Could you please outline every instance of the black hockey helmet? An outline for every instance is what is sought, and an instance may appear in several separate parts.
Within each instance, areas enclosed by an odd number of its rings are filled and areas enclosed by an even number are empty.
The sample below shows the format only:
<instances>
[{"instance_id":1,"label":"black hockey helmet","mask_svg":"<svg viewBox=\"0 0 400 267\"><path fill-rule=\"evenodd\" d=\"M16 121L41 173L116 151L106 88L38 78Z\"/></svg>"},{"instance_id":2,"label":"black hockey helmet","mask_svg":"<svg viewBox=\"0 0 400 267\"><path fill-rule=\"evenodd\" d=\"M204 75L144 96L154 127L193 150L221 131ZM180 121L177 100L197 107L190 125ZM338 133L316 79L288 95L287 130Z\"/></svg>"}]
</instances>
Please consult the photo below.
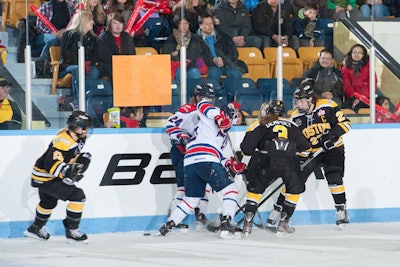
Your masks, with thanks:
<instances>
[{"instance_id":1,"label":"black hockey helmet","mask_svg":"<svg viewBox=\"0 0 400 267\"><path fill-rule=\"evenodd\" d=\"M85 112L78 110L74 110L71 114L67 120L67 125L68 129L74 131L78 128L80 127L84 129L93 127L93 121L90 115Z\"/></svg>"},{"instance_id":2,"label":"black hockey helmet","mask_svg":"<svg viewBox=\"0 0 400 267\"><path fill-rule=\"evenodd\" d=\"M301 82L299 86L295 89L294 96L294 98L299 99L305 98L307 99L312 97L313 95L314 79L308 78L307 78Z\"/></svg>"},{"instance_id":3,"label":"black hockey helmet","mask_svg":"<svg viewBox=\"0 0 400 267\"><path fill-rule=\"evenodd\" d=\"M210 85L206 84L202 84L200 85L196 85L195 90L195 96L199 96L201 98L205 97L208 98L212 99L215 98L215 93L213 89Z\"/></svg>"},{"instance_id":4,"label":"black hockey helmet","mask_svg":"<svg viewBox=\"0 0 400 267\"><path fill-rule=\"evenodd\" d=\"M269 104L269 106L267 110L267 114L275 114L281 116L283 116L285 112L284 102L280 100L271 100Z\"/></svg>"}]
</instances>

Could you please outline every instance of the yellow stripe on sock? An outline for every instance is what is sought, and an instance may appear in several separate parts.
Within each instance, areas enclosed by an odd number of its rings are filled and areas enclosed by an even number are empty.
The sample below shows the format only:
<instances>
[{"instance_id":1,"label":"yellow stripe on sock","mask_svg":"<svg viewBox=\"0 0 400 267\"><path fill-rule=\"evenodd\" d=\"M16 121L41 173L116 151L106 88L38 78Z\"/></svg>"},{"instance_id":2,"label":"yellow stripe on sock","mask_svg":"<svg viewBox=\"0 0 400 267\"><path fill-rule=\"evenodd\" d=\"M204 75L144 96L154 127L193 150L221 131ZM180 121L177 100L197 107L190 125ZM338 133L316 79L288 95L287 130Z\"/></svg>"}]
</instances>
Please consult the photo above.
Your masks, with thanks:
<instances>
[{"instance_id":1,"label":"yellow stripe on sock","mask_svg":"<svg viewBox=\"0 0 400 267\"><path fill-rule=\"evenodd\" d=\"M72 212L81 213L83 209L84 205L84 202L69 202L69 204L67 206L67 210L71 211Z\"/></svg>"},{"instance_id":2,"label":"yellow stripe on sock","mask_svg":"<svg viewBox=\"0 0 400 267\"><path fill-rule=\"evenodd\" d=\"M262 195L260 194L259 194L248 192L247 195L247 200L250 200L254 202L259 203L261 199Z\"/></svg>"},{"instance_id":3,"label":"yellow stripe on sock","mask_svg":"<svg viewBox=\"0 0 400 267\"><path fill-rule=\"evenodd\" d=\"M329 186L329 188L332 194L341 194L345 192L345 188L344 185L337 185L333 186Z\"/></svg>"},{"instance_id":4,"label":"yellow stripe on sock","mask_svg":"<svg viewBox=\"0 0 400 267\"><path fill-rule=\"evenodd\" d=\"M300 194L294 194L286 193L285 197L285 201L289 202L293 204L297 204L299 200L300 196Z\"/></svg>"},{"instance_id":5,"label":"yellow stripe on sock","mask_svg":"<svg viewBox=\"0 0 400 267\"><path fill-rule=\"evenodd\" d=\"M48 215L52 213L52 209L46 209L42 207L38 204L36 208L39 213L44 215Z\"/></svg>"}]
</instances>

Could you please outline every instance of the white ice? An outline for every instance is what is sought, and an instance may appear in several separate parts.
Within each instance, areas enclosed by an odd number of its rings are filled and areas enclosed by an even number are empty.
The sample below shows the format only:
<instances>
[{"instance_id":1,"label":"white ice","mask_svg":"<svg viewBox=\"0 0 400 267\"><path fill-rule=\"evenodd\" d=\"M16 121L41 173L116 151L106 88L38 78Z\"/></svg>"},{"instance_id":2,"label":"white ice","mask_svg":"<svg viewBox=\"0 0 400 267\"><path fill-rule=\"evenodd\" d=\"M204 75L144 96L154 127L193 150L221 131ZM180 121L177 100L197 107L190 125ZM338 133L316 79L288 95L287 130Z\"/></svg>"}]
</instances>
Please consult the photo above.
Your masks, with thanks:
<instances>
[{"instance_id":1,"label":"white ice","mask_svg":"<svg viewBox=\"0 0 400 267\"><path fill-rule=\"evenodd\" d=\"M255 228L249 238L240 240L223 240L215 233L191 229L188 233L176 232L170 233L166 236L154 236L154 232L149 236L144 236L143 232L99 234L89 235L89 244L68 244L64 236L53 236L47 241L40 241L30 238L0 239L0 266L21 266L25 267L36 266L94 266L98 267L107 266L118 266L159 267L163 266L180 267L233 267L237 266L244 267L268 266L325 267L333 266L344 267L394 267L400 266L400 223L364 223L360 224L350 224L345 230L337 230L335 225L296 226L296 233L289 237L276 236L274 233Z\"/></svg>"}]
</instances>

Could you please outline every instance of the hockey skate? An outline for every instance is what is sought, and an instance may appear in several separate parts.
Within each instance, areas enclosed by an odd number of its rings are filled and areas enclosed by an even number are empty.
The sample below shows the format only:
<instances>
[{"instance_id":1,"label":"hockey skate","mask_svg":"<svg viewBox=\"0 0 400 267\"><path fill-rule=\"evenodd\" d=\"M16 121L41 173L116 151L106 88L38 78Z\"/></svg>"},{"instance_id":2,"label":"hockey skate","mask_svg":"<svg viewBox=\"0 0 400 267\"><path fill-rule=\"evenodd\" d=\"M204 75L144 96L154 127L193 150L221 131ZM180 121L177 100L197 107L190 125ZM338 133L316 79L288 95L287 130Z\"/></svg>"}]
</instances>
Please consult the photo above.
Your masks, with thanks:
<instances>
[{"instance_id":1,"label":"hockey skate","mask_svg":"<svg viewBox=\"0 0 400 267\"><path fill-rule=\"evenodd\" d=\"M281 215L281 219L278 225L277 230L277 234L280 235L290 235L295 233L295 228L290 225L290 220L287 216L285 212L282 212Z\"/></svg>"},{"instance_id":2,"label":"hockey skate","mask_svg":"<svg viewBox=\"0 0 400 267\"><path fill-rule=\"evenodd\" d=\"M255 214L252 212L246 212L245 214L244 221L243 232L246 239L250 233L251 235L253 225L253 221L254 217Z\"/></svg>"},{"instance_id":3,"label":"hockey skate","mask_svg":"<svg viewBox=\"0 0 400 267\"><path fill-rule=\"evenodd\" d=\"M195 208L195 215L196 223L198 223L203 225L207 225L209 222L204 213L201 213L199 208Z\"/></svg>"},{"instance_id":4,"label":"hockey skate","mask_svg":"<svg viewBox=\"0 0 400 267\"><path fill-rule=\"evenodd\" d=\"M29 227L24 233L25 236L44 241L49 239L50 237L50 235L45 227L46 226L39 227L38 225L34 224L33 224L29 226Z\"/></svg>"},{"instance_id":5,"label":"hockey skate","mask_svg":"<svg viewBox=\"0 0 400 267\"><path fill-rule=\"evenodd\" d=\"M274 207L271 211L269 216L267 220L267 229L269 230L276 231L275 225L276 225L277 220L281 218L281 216L282 206L275 204L274 203Z\"/></svg>"},{"instance_id":6,"label":"hockey skate","mask_svg":"<svg viewBox=\"0 0 400 267\"><path fill-rule=\"evenodd\" d=\"M173 229L174 226L175 228L175 224L174 221L171 220L169 221L162 226L159 230L160 234L164 236Z\"/></svg>"},{"instance_id":7,"label":"hockey skate","mask_svg":"<svg viewBox=\"0 0 400 267\"><path fill-rule=\"evenodd\" d=\"M335 205L337 211L336 212L336 224L338 227L338 228L342 230L342 229L346 228L349 223L349 217L346 208L345 204L341 204L339 205Z\"/></svg>"},{"instance_id":8,"label":"hockey skate","mask_svg":"<svg viewBox=\"0 0 400 267\"><path fill-rule=\"evenodd\" d=\"M221 222L221 227L220 238L225 239L241 239L241 236L242 230L234 225L231 221L231 217L228 215L222 216L221 214L220 218Z\"/></svg>"},{"instance_id":9,"label":"hockey skate","mask_svg":"<svg viewBox=\"0 0 400 267\"><path fill-rule=\"evenodd\" d=\"M69 243L78 243L87 244L88 242L87 238L88 239L87 235L78 229L73 229L69 227L66 220L64 218L63 222L65 229L66 237Z\"/></svg>"}]
</instances>

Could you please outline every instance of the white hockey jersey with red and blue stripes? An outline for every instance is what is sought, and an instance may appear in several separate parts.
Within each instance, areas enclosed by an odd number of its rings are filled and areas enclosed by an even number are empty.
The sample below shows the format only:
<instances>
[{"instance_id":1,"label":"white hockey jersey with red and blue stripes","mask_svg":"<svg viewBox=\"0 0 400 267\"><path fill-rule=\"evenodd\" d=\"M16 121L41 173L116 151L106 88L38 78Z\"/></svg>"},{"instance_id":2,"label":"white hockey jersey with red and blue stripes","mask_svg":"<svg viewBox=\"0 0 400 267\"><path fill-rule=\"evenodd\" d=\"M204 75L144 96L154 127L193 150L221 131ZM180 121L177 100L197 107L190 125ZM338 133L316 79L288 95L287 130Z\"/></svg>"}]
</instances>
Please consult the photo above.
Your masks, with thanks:
<instances>
[{"instance_id":1,"label":"white hockey jersey with red and blue stripes","mask_svg":"<svg viewBox=\"0 0 400 267\"><path fill-rule=\"evenodd\" d=\"M167 121L166 128L166 132L169 136L171 140L179 140L181 135L184 134L188 135L189 138L194 135L194 131L199 121L199 118L197 110L196 105L192 104L186 104L181 106L175 114L169 117Z\"/></svg>"},{"instance_id":2,"label":"white hockey jersey with red and blue stripes","mask_svg":"<svg viewBox=\"0 0 400 267\"><path fill-rule=\"evenodd\" d=\"M186 147L186 152L184 160L184 167L199 162L215 162L219 163L225 159L222 154L222 150L226 145L227 140L226 135L219 128L214 120L215 116L220 115L220 109L214 106L208 101L203 100L198 103L197 108L200 120L195 130L195 135L190 140L190 141Z\"/></svg>"}]
</instances>

